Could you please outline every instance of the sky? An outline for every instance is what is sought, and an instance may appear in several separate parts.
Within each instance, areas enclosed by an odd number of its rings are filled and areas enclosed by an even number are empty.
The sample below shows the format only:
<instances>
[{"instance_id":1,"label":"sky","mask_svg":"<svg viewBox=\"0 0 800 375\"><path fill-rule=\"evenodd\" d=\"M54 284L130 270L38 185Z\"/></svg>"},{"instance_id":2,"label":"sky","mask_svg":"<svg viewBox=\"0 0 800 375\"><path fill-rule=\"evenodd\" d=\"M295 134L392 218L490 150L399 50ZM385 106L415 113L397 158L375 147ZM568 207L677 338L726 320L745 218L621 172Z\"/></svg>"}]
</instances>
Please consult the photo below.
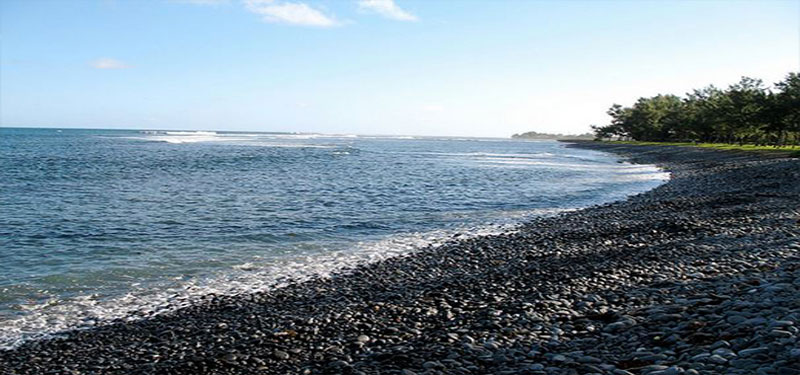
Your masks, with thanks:
<instances>
[{"instance_id":1,"label":"sky","mask_svg":"<svg viewBox=\"0 0 800 375\"><path fill-rule=\"evenodd\" d=\"M109 0L87 1L4 0L0 2L0 126L307 132L338 134L365 134L506 137L518 132L583 133L610 120L604 112L614 103L629 104L639 97L665 93L682 94L711 83L724 88L744 75L763 79L768 85L780 80L790 71L800 71L800 0L770 1L593 1L455 0Z\"/></svg>"}]
</instances>

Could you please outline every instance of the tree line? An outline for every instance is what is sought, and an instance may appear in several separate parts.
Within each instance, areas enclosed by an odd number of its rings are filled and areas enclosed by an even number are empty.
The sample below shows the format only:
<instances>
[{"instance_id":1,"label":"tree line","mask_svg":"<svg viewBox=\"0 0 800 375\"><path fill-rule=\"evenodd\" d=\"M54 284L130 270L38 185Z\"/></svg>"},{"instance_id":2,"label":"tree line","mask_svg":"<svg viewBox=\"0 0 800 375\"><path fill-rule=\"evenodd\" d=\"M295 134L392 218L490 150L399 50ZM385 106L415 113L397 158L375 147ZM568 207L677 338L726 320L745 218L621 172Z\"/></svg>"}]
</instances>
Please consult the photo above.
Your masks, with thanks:
<instances>
[{"instance_id":1,"label":"tree line","mask_svg":"<svg viewBox=\"0 0 800 375\"><path fill-rule=\"evenodd\" d=\"M800 73L789 73L783 81L774 84L771 88L764 85L763 80L746 77L724 90L711 85L701 89L696 89L682 97L670 94L639 98L630 108L615 103L607 112L612 119L610 124L603 126L592 126L596 139L613 139L660 142L690 142L771 145L779 146L800 144Z\"/></svg>"}]
</instances>

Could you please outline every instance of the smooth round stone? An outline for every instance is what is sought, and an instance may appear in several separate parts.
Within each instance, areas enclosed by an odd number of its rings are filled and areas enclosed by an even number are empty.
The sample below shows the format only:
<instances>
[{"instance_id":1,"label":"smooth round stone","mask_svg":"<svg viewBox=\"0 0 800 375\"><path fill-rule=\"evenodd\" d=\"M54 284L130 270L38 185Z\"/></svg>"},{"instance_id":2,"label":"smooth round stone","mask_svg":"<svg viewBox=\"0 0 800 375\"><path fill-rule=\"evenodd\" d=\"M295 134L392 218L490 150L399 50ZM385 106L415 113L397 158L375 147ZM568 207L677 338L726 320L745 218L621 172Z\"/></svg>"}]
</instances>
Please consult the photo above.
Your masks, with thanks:
<instances>
[{"instance_id":1,"label":"smooth round stone","mask_svg":"<svg viewBox=\"0 0 800 375\"><path fill-rule=\"evenodd\" d=\"M741 357L748 357L760 354L766 353L770 350L766 347L758 347L756 348L752 348L744 349L739 351L738 354Z\"/></svg>"},{"instance_id":2,"label":"smooth round stone","mask_svg":"<svg viewBox=\"0 0 800 375\"><path fill-rule=\"evenodd\" d=\"M288 360L290 357L289 353L279 350L275 350L273 353L273 355L276 359L283 360Z\"/></svg>"},{"instance_id":3,"label":"smooth round stone","mask_svg":"<svg viewBox=\"0 0 800 375\"><path fill-rule=\"evenodd\" d=\"M747 320L748 319L740 315L731 315L726 318L726 320L728 323L736 325L741 323Z\"/></svg>"},{"instance_id":4,"label":"smooth round stone","mask_svg":"<svg viewBox=\"0 0 800 375\"><path fill-rule=\"evenodd\" d=\"M708 361L712 363L719 364L723 364L727 362L728 362L728 360L721 356L717 354L715 354L708 357L707 360Z\"/></svg>"}]
</instances>

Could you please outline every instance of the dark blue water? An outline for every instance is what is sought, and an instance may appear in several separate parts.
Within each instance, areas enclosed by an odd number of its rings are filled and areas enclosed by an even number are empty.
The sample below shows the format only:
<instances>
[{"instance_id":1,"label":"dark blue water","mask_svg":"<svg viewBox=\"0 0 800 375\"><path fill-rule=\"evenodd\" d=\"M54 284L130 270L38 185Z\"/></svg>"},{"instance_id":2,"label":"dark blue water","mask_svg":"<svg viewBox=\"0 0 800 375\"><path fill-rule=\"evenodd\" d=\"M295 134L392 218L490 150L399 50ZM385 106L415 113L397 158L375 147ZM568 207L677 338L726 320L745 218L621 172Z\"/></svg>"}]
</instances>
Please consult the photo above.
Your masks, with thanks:
<instances>
[{"instance_id":1,"label":"dark blue water","mask_svg":"<svg viewBox=\"0 0 800 375\"><path fill-rule=\"evenodd\" d=\"M653 167L622 163L614 156L587 150L566 149L560 143L475 139L403 138L275 134L161 132L0 128L0 347L60 329L97 324L138 311L150 312L190 302L194 297L210 292L237 293L279 286L287 280L328 273L333 270L404 253L459 233L470 235L493 232L531 216L614 200L658 186L666 176Z\"/></svg>"}]
</instances>

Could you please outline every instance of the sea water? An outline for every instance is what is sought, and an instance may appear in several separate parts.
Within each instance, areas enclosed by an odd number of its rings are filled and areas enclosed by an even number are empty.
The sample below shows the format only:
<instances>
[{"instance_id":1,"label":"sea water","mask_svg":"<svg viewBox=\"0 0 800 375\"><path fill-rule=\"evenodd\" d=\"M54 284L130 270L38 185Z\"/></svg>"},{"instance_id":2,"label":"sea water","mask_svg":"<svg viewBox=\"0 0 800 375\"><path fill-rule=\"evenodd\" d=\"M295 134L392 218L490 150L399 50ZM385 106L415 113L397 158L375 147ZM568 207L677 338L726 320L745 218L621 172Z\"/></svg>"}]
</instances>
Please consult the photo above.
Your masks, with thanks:
<instances>
[{"instance_id":1,"label":"sea water","mask_svg":"<svg viewBox=\"0 0 800 375\"><path fill-rule=\"evenodd\" d=\"M473 236L509 230L524 219L621 199L657 187L669 176L652 165L632 165L611 154L570 148L554 141L268 133L0 128L0 348L10 348L25 340L50 335L63 330L95 326L116 319L137 319L184 306L206 294L237 294L277 288L289 282L330 274L359 264L405 254L461 236Z\"/></svg>"}]
</instances>

